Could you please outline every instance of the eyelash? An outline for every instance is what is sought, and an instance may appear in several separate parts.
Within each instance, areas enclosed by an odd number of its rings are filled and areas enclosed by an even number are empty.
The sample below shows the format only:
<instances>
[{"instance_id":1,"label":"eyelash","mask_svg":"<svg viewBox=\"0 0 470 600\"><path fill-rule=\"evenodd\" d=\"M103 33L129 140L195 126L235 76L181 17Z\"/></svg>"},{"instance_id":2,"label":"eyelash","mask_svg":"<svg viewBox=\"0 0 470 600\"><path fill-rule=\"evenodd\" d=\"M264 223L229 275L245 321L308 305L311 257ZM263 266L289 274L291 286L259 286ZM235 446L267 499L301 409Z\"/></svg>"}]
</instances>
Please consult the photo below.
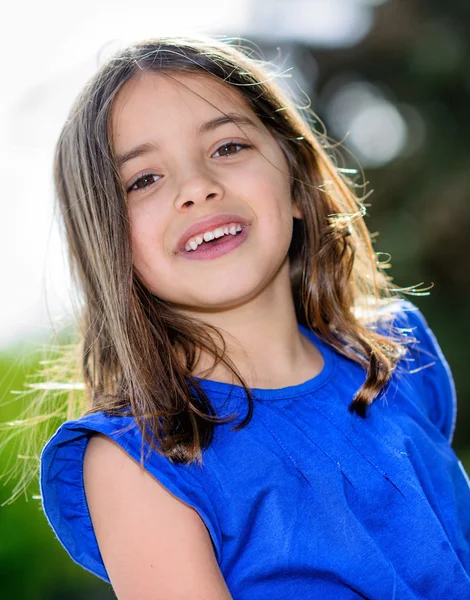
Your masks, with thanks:
<instances>
[{"instance_id":1,"label":"eyelash","mask_svg":"<svg viewBox=\"0 0 470 600\"><path fill-rule=\"evenodd\" d=\"M128 193L133 192L138 192L146 189L154 183L157 181L152 181L150 184L135 188L138 183L152 177L156 177L155 173L143 173L135 180L131 183L127 190ZM230 156L230 155L239 153L241 150L246 149L252 148L252 146L247 144L238 143L238 142L231 141L223 144L216 149L216 153L225 148L232 146L237 146L242 149L224 156Z\"/></svg>"}]
</instances>

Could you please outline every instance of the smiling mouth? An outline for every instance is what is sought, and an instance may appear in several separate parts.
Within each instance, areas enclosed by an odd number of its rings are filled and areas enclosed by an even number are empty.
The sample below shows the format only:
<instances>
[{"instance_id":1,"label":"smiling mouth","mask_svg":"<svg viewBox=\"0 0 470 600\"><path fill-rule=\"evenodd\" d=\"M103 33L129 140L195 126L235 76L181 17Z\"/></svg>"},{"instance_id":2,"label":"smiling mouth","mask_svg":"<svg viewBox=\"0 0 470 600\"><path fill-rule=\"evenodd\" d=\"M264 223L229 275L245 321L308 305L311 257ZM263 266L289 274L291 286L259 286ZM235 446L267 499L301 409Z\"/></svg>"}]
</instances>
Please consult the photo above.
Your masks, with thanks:
<instances>
[{"instance_id":1,"label":"smiling mouth","mask_svg":"<svg viewBox=\"0 0 470 600\"><path fill-rule=\"evenodd\" d=\"M243 228L240 224L233 224L229 226L222 227L217 229L214 237L214 232L209 232L202 235L194 236L185 246L184 251L189 252L197 252L202 247L208 245L216 246L218 243L222 243L225 238L235 237L242 232Z\"/></svg>"},{"instance_id":2,"label":"smiling mouth","mask_svg":"<svg viewBox=\"0 0 470 600\"><path fill-rule=\"evenodd\" d=\"M202 243L198 245L196 249L192 249L188 250L184 249L179 252L180 256L189 259L213 259L231 252L241 245L245 241L248 236L249 227L243 227L238 231L234 235L230 233L208 241L202 241Z\"/></svg>"}]
</instances>

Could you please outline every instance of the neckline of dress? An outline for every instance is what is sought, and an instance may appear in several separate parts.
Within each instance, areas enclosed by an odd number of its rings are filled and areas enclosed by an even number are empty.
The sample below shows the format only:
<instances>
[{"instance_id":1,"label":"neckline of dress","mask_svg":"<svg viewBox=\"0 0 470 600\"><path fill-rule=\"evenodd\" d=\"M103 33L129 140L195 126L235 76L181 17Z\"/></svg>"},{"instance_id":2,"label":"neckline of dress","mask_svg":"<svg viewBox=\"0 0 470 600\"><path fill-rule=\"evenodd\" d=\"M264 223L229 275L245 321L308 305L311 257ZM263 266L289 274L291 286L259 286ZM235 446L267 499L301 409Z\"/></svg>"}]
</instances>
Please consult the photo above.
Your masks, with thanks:
<instances>
[{"instance_id":1,"label":"neckline of dress","mask_svg":"<svg viewBox=\"0 0 470 600\"><path fill-rule=\"evenodd\" d=\"M313 344L314 344L323 357L324 364L322 370L314 376L299 384L280 388L250 388L253 397L259 399L282 399L299 396L312 393L327 383L333 376L335 371L337 360L337 355L334 349L325 342L319 338L315 332L298 323L298 327L301 333ZM220 382L209 379L194 377L205 391L225 395L246 396L244 388L240 385L224 382Z\"/></svg>"}]
</instances>

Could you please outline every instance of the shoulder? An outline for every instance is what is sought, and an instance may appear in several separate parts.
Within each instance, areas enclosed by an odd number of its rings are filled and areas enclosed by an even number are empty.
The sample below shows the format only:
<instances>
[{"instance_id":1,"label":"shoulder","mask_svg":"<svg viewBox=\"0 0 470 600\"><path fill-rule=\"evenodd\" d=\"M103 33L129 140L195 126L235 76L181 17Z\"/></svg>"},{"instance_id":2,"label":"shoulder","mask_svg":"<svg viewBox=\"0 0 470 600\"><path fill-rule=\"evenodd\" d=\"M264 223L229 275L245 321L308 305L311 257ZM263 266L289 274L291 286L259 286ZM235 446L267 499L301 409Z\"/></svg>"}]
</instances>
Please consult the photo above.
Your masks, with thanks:
<instances>
[{"instance_id":1,"label":"shoulder","mask_svg":"<svg viewBox=\"0 0 470 600\"><path fill-rule=\"evenodd\" d=\"M91 438L86 449L84 463L84 483L87 501L101 554L114 589L122 598L154 598L157 588L163 599L176 596L193 597L195 589L206 598L230 598L216 561L209 533L196 510L174 495L135 461L114 441L105 435L98 433Z\"/></svg>"},{"instance_id":2,"label":"shoulder","mask_svg":"<svg viewBox=\"0 0 470 600\"><path fill-rule=\"evenodd\" d=\"M111 417L103 413L95 413L62 424L44 447L40 459L40 485L43 508L50 525L61 543L73 560L105 581L110 581L100 550L91 515L88 496L98 506L107 486L122 487L121 501L126 501L125 482L132 478L133 486L143 490L151 490L152 495L168 502L170 498L175 506L185 505L186 514L195 521L195 516L204 524L210 537L217 560L221 558L221 532L218 521L218 515L210 497L206 492L197 471L185 465L173 464L169 459L144 445L144 463L141 467L142 437L133 417ZM106 481L106 485L99 484L99 480Z\"/></svg>"},{"instance_id":3,"label":"shoulder","mask_svg":"<svg viewBox=\"0 0 470 600\"><path fill-rule=\"evenodd\" d=\"M421 384L421 391L420 399L430 419L451 443L455 428L456 420L457 402L455 385L451 370L437 339L423 314L418 307L409 301L402 300L395 302L384 308L385 318L379 329L383 329L382 333L391 333L395 336L399 335L407 342L406 346L407 352L404 358L399 363L398 372L406 372Z\"/></svg>"}]
</instances>

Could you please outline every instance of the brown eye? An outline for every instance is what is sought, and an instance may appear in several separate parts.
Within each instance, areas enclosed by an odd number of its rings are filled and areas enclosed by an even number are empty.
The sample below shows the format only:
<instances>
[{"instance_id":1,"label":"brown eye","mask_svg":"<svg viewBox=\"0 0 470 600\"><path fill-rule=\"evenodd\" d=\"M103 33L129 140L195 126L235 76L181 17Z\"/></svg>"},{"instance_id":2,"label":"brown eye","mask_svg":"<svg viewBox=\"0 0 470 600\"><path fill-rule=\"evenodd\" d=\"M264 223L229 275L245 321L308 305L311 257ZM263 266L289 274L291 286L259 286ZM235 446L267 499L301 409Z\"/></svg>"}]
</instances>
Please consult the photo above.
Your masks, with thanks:
<instances>
[{"instance_id":1,"label":"brown eye","mask_svg":"<svg viewBox=\"0 0 470 600\"><path fill-rule=\"evenodd\" d=\"M138 191L144 189L148 187L157 181L158 176L153 174L143 174L130 185L127 191L129 192L134 191Z\"/></svg>"},{"instance_id":2,"label":"brown eye","mask_svg":"<svg viewBox=\"0 0 470 600\"><path fill-rule=\"evenodd\" d=\"M228 156L239 153L242 149L250 148L251 146L244 144L237 143L233 142L228 143L224 144L217 149L215 153L220 153L220 156Z\"/></svg>"}]
</instances>

